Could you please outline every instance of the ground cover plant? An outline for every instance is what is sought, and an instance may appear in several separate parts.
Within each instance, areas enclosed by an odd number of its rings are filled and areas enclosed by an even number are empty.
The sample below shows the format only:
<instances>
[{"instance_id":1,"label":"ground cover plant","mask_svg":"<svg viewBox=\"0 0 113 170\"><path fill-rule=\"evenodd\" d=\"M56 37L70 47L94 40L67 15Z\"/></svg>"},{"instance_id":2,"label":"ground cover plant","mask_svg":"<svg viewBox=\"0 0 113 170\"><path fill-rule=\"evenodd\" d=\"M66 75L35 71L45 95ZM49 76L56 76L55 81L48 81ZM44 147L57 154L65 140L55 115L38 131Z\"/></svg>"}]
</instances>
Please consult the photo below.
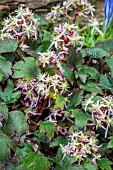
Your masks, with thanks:
<instances>
[{"instance_id":1,"label":"ground cover plant","mask_svg":"<svg viewBox=\"0 0 113 170\"><path fill-rule=\"evenodd\" d=\"M52 7L51 11L45 19L35 14L28 8L19 8L10 14L8 18L4 19L2 23L2 28L0 32L0 168L8 170L47 170L51 169L60 170L112 170L113 130L113 53L113 42L111 28L105 33L103 33L102 25L94 16L95 7L86 0L68 0L56 6ZM81 24L81 18L84 18L85 24Z\"/></svg>"}]
</instances>

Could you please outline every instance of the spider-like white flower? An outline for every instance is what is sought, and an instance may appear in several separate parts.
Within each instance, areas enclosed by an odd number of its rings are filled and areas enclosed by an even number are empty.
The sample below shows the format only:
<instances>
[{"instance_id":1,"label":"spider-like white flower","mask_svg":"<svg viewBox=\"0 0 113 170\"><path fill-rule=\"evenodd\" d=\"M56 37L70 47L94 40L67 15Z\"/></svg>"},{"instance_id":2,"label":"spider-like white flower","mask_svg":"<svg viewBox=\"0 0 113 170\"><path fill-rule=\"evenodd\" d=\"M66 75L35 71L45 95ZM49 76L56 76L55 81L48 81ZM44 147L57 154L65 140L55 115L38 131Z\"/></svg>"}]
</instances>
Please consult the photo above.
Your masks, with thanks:
<instances>
[{"instance_id":1,"label":"spider-like white flower","mask_svg":"<svg viewBox=\"0 0 113 170\"><path fill-rule=\"evenodd\" d=\"M67 81L63 81L63 83L62 81L60 86L62 90L61 90L60 94L65 93L63 92L68 92L69 85L68 85Z\"/></svg>"},{"instance_id":2,"label":"spider-like white flower","mask_svg":"<svg viewBox=\"0 0 113 170\"><path fill-rule=\"evenodd\" d=\"M94 111L96 111L100 110L100 109L102 106L100 101L99 99L96 103L92 103L92 104Z\"/></svg>"},{"instance_id":3,"label":"spider-like white flower","mask_svg":"<svg viewBox=\"0 0 113 170\"><path fill-rule=\"evenodd\" d=\"M91 96L91 97L85 100L85 112L87 109L88 105L93 103L95 101L92 100L94 96Z\"/></svg>"},{"instance_id":4,"label":"spider-like white flower","mask_svg":"<svg viewBox=\"0 0 113 170\"><path fill-rule=\"evenodd\" d=\"M90 4L92 3L87 3L87 12L84 13L89 14L90 12L93 17L94 15L94 13L95 9L93 5Z\"/></svg>"},{"instance_id":5,"label":"spider-like white flower","mask_svg":"<svg viewBox=\"0 0 113 170\"><path fill-rule=\"evenodd\" d=\"M102 103L104 107L109 107L107 108L112 109L113 107L113 97L111 96L107 96L102 98L103 102Z\"/></svg>"},{"instance_id":6,"label":"spider-like white flower","mask_svg":"<svg viewBox=\"0 0 113 170\"><path fill-rule=\"evenodd\" d=\"M91 18L93 19L89 19L89 23L90 21L89 26L93 27L92 28L91 34L93 34L95 30L100 34L103 35L102 31L99 29L99 25L100 25L97 19L95 18Z\"/></svg>"},{"instance_id":7,"label":"spider-like white flower","mask_svg":"<svg viewBox=\"0 0 113 170\"><path fill-rule=\"evenodd\" d=\"M79 36L77 32L74 32L72 36L68 36L68 37L70 41L68 45L69 45L69 44L74 46L74 47L79 44L81 44L82 47L83 45L83 44L81 40L82 38L83 37Z\"/></svg>"}]
</instances>

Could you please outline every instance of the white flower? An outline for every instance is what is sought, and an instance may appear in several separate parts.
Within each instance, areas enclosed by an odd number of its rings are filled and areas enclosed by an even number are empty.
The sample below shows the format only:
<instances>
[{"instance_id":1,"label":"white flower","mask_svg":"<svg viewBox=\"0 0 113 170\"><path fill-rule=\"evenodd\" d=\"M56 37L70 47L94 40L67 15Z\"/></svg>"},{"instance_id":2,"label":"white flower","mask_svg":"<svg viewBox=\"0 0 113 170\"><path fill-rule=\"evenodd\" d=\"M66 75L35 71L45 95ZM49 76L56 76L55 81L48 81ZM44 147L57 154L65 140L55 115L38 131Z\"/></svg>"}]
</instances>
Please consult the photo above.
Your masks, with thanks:
<instances>
[{"instance_id":1,"label":"white flower","mask_svg":"<svg viewBox=\"0 0 113 170\"><path fill-rule=\"evenodd\" d=\"M113 107L113 98L111 96L107 96L102 98L103 102L102 103L103 107L109 107L107 108L112 109Z\"/></svg>"},{"instance_id":2,"label":"white flower","mask_svg":"<svg viewBox=\"0 0 113 170\"><path fill-rule=\"evenodd\" d=\"M99 29L99 25L100 25L97 19L95 18L91 18L93 19L89 19L89 23L90 21L89 26L93 27L92 28L92 30L91 34L93 34L95 30L100 34L103 35L102 31Z\"/></svg>"},{"instance_id":3,"label":"white flower","mask_svg":"<svg viewBox=\"0 0 113 170\"><path fill-rule=\"evenodd\" d=\"M61 40L61 35L57 36L53 36L52 44L51 44L49 48L53 46L54 45L57 50L61 42L63 42L62 38Z\"/></svg>"},{"instance_id":4,"label":"white flower","mask_svg":"<svg viewBox=\"0 0 113 170\"><path fill-rule=\"evenodd\" d=\"M99 99L96 103L92 103L92 104L94 111L99 110L100 110L100 109L102 106L100 102L100 101Z\"/></svg>"},{"instance_id":5,"label":"white flower","mask_svg":"<svg viewBox=\"0 0 113 170\"><path fill-rule=\"evenodd\" d=\"M92 16L94 16L93 12L95 11L94 5L93 7L91 4L92 3L87 3L87 6L88 10L87 8L88 11L84 13L89 14L90 12Z\"/></svg>"},{"instance_id":6,"label":"white flower","mask_svg":"<svg viewBox=\"0 0 113 170\"><path fill-rule=\"evenodd\" d=\"M47 74L45 73L43 74L39 74L37 78L38 78L38 81L42 81L42 82L46 81L46 78Z\"/></svg>"},{"instance_id":7,"label":"white flower","mask_svg":"<svg viewBox=\"0 0 113 170\"><path fill-rule=\"evenodd\" d=\"M85 100L85 112L87 109L88 105L93 103L95 101L91 100L93 99L93 96L89 97L91 98Z\"/></svg>"}]
</instances>

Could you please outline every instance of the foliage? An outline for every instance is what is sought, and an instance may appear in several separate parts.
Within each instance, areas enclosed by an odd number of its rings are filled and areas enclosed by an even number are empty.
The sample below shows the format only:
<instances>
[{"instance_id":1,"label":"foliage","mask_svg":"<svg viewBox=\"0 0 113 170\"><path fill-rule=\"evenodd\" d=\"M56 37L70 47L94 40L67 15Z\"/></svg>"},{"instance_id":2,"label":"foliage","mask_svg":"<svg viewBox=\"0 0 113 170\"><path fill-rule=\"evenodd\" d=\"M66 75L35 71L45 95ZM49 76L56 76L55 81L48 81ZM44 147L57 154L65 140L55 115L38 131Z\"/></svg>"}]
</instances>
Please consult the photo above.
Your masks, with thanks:
<instances>
[{"instance_id":1,"label":"foliage","mask_svg":"<svg viewBox=\"0 0 113 170\"><path fill-rule=\"evenodd\" d=\"M2 99L6 104L13 103L20 97L21 93L21 91L12 92L14 91L14 85L12 81L10 79L7 83L7 87L3 90L5 91L2 91L2 87L0 85L0 99Z\"/></svg>"},{"instance_id":2,"label":"foliage","mask_svg":"<svg viewBox=\"0 0 113 170\"><path fill-rule=\"evenodd\" d=\"M102 170L111 170L111 166L109 166L113 163L106 158L102 158L100 161L99 159L97 163Z\"/></svg>"},{"instance_id":3,"label":"foliage","mask_svg":"<svg viewBox=\"0 0 113 170\"><path fill-rule=\"evenodd\" d=\"M26 132L27 128L26 117L24 116L22 112L16 110L16 111L9 112L9 115L8 120L4 125L4 132L9 136L13 136L15 133L18 137L20 136L24 133Z\"/></svg>"},{"instance_id":4,"label":"foliage","mask_svg":"<svg viewBox=\"0 0 113 170\"><path fill-rule=\"evenodd\" d=\"M0 161L4 161L8 159L10 157L11 153L11 149L14 150L14 143L8 136L3 133L0 133L0 151L1 149L0 154L1 152L0 157Z\"/></svg>"},{"instance_id":5,"label":"foliage","mask_svg":"<svg viewBox=\"0 0 113 170\"><path fill-rule=\"evenodd\" d=\"M25 61L20 61L15 64L13 68L14 72L14 73L13 77L16 78L25 78L26 80L30 80L34 78L39 74L39 70L38 68L39 62L33 58L29 57L28 57L23 60Z\"/></svg>"},{"instance_id":6,"label":"foliage","mask_svg":"<svg viewBox=\"0 0 113 170\"><path fill-rule=\"evenodd\" d=\"M33 14L29 8L19 8L12 13L9 17L4 20L1 25L0 38L0 169L13 170L47 170L51 169L60 170L112 170L113 140L113 79L113 31L110 27L104 35L102 30L102 26L94 16L93 11L96 9L87 1L67 0L51 8L51 12L47 14L46 18ZM80 19L84 17L85 25L81 25ZM73 8L72 15L71 12Z\"/></svg>"},{"instance_id":7,"label":"foliage","mask_svg":"<svg viewBox=\"0 0 113 170\"><path fill-rule=\"evenodd\" d=\"M29 170L33 169L34 170L41 170L39 169L45 170L49 170L50 165L48 159L40 153L30 153L30 154L24 157L23 156L22 163L18 168L17 166L16 170L20 170L22 168Z\"/></svg>"},{"instance_id":8,"label":"foliage","mask_svg":"<svg viewBox=\"0 0 113 170\"><path fill-rule=\"evenodd\" d=\"M5 53L15 52L18 46L18 41L17 40L13 40L7 39L9 40L4 40L0 42L0 54Z\"/></svg>"},{"instance_id":9,"label":"foliage","mask_svg":"<svg viewBox=\"0 0 113 170\"><path fill-rule=\"evenodd\" d=\"M12 73L11 66L12 68L12 63L8 61L3 57L0 55L0 65L1 79L0 77L1 81L3 78L8 78Z\"/></svg>"},{"instance_id":10,"label":"foliage","mask_svg":"<svg viewBox=\"0 0 113 170\"><path fill-rule=\"evenodd\" d=\"M39 123L40 127L40 132L46 132L49 138L52 139L54 136L55 131L57 134L57 130L54 124L55 123L53 123L49 121L44 122L40 121Z\"/></svg>"}]
</instances>

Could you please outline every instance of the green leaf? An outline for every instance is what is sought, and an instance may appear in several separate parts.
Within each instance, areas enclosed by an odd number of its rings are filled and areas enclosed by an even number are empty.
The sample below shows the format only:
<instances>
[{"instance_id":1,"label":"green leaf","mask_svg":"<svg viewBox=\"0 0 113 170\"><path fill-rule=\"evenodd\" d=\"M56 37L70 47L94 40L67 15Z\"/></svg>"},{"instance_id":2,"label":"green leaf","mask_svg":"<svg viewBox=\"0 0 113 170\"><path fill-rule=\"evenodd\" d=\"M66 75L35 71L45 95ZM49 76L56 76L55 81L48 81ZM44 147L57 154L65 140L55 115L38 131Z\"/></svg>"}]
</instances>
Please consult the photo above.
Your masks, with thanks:
<instances>
[{"instance_id":1,"label":"green leaf","mask_svg":"<svg viewBox=\"0 0 113 170\"><path fill-rule=\"evenodd\" d=\"M64 145L68 144L68 141L63 138L64 137L58 136L56 139L55 137L53 141L50 146L51 147L61 146L60 145L60 144L64 144Z\"/></svg>"},{"instance_id":2,"label":"green leaf","mask_svg":"<svg viewBox=\"0 0 113 170\"><path fill-rule=\"evenodd\" d=\"M65 97L64 97L58 93L57 93L56 97L55 104L54 108L56 109L61 108L59 109L63 109L66 102L65 99Z\"/></svg>"},{"instance_id":3,"label":"green leaf","mask_svg":"<svg viewBox=\"0 0 113 170\"><path fill-rule=\"evenodd\" d=\"M39 153L31 153L26 156L22 158L22 163L23 167L27 168L27 170L49 170L50 164L48 160L43 154Z\"/></svg>"},{"instance_id":4,"label":"green leaf","mask_svg":"<svg viewBox=\"0 0 113 170\"><path fill-rule=\"evenodd\" d=\"M18 48L16 52L17 52L17 54L23 58L27 56L26 55L24 51L21 50L23 49Z\"/></svg>"},{"instance_id":5,"label":"green leaf","mask_svg":"<svg viewBox=\"0 0 113 170\"><path fill-rule=\"evenodd\" d=\"M72 71L70 69L65 63L61 63L61 65L63 69L63 75L70 81L74 81L75 80L74 75Z\"/></svg>"},{"instance_id":6,"label":"green leaf","mask_svg":"<svg viewBox=\"0 0 113 170\"><path fill-rule=\"evenodd\" d=\"M0 161L2 161L7 160L11 153L11 149L14 150L15 145L13 141L6 135L2 133L0 133Z\"/></svg>"},{"instance_id":7,"label":"green leaf","mask_svg":"<svg viewBox=\"0 0 113 170\"><path fill-rule=\"evenodd\" d=\"M101 58L105 56L109 55L108 51L103 49L99 47L94 47L92 48L87 48L83 49L80 51L82 55L82 57L85 57L89 56L89 57L97 59L97 58Z\"/></svg>"},{"instance_id":8,"label":"green leaf","mask_svg":"<svg viewBox=\"0 0 113 170\"><path fill-rule=\"evenodd\" d=\"M44 29L44 33L43 38L44 36L43 40L46 41L50 41L52 38L51 33L45 30Z\"/></svg>"},{"instance_id":9,"label":"green leaf","mask_svg":"<svg viewBox=\"0 0 113 170\"><path fill-rule=\"evenodd\" d=\"M112 91L113 91L113 78L112 77L104 76L102 75L100 78L100 82L99 83L102 89L108 89Z\"/></svg>"},{"instance_id":10,"label":"green leaf","mask_svg":"<svg viewBox=\"0 0 113 170\"><path fill-rule=\"evenodd\" d=\"M87 163L83 166L88 170L98 170L98 169L97 165L93 165L92 163Z\"/></svg>"},{"instance_id":11,"label":"green leaf","mask_svg":"<svg viewBox=\"0 0 113 170\"><path fill-rule=\"evenodd\" d=\"M40 132L46 132L50 140L54 137L54 133L57 133L57 128L56 128L54 123L49 121L44 121L46 122L40 121L39 124L40 128L39 126Z\"/></svg>"},{"instance_id":12,"label":"green leaf","mask_svg":"<svg viewBox=\"0 0 113 170\"><path fill-rule=\"evenodd\" d=\"M17 147L16 151L16 155L22 157L28 155L29 153L33 153L33 149L31 145L27 143L26 144L25 142L23 147Z\"/></svg>"},{"instance_id":13,"label":"green leaf","mask_svg":"<svg viewBox=\"0 0 113 170\"><path fill-rule=\"evenodd\" d=\"M57 165L55 169L56 170L85 170L84 167L83 167L79 165Z\"/></svg>"},{"instance_id":14,"label":"green leaf","mask_svg":"<svg viewBox=\"0 0 113 170\"><path fill-rule=\"evenodd\" d=\"M98 170L98 168L96 164L95 165L91 163L90 159L86 158L86 160L84 160L82 164L85 169L86 167L86 170Z\"/></svg>"},{"instance_id":15,"label":"green leaf","mask_svg":"<svg viewBox=\"0 0 113 170\"><path fill-rule=\"evenodd\" d=\"M77 67L83 64L83 60L84 60L82 57L81 53L77 53L76 49L74 47L70 46L69 49L69 53L67 57L66 58L67 63L71 66Z\"/></svg>"},{"instance_id":16,"label":"green leaf","mask_svg":"<svg viewBox=\"0 0 113 170\"><path fill-rule=\"evenodd\" d=\"M110 52L111 51L113 51L113 39L109 39L101 42L96 43L95 45Z\"/></svg>"},{"instance_id":17,"label":"green leaf","mask_svg":"<svg viewBox=\"0 0 113 170\"><path fill-rule=\"evenodd\" d=\"M69 98L67 104L66 108L67 106L67 110L72 109L80 104L82 100L83 91L77 91L73 92L73 93Z\"/></svg>"},{"instance_id":18,"label":"green leaf","mask_svg":"<svg viewBox=\"0 0 113 170\"><path fill-rule=\"evenodd\" d=\"M2 53L6 53L15 52L18 46L18 41L16 40L6 39L8 40L0 40L0 55Z\"/></svg>"},{"instance_id":19,"label":"green leaf","mask_svg":"<svg viewBox=\"0 0 113 170\"><path fill-rule=\"evenodd\" d=\"M86 66L82 65L84 66L79 67L77 72L75 74L76 78L80 77L80 80L84 83L85 83L87 78L90 76L90 79L98 79L100 74L99 74L98 70L92 67Z\"/></svg>"},{"instance_id":20,"label":"green leaf","mask_svg":"<svg viewBox=\"0 0 113 170\"><path fill-rule=\"evenodd\" d=\"M103 94L102 90L97 83L96 84L93 80L89 80L85 83L87 84L84 84L79 81L78 84L80 88L86 91L92 92L96 92L100 94Z\"/></svg>"},{"instance_id":21,"label":"green leaf","mask_svg":"<svg viewBox=\"0 0 113 170\"><path fill-rule=\"evenodd\" d=\"M7 120L8 118L8 109L6 104L1 102L0 103L0 123L3 119Z\"/></svg>"},{"instance_id":22,"label":"green leaf","mask_svg":"<svg viewBox=\"0 0 113 170\"><path fill-rule=\"evenodd\" d=\"M108 58L107 64L109 65L111 71L111 75L113 79L113 56L112 56Z\"/></svg>"},{"instance_id":23,"label":"green leaf","mask_svg":"<svg viewBox=\"0 0 113 170\"><path fill-rule=\"evenodd\" d=\"M14 86L12 81L8 80L7 86L4 91L3 93L0 88L0 98L7 104L15 102L20 96L21 95L21 91L12 92L14 91Z\"/></svg>"},{"instance_id":24,"label":"green leaf","mask_svg":"<svg viewBox=\"0 0 113 170\"><path fill-rule=\"evenodd\" d=\"M26 116L24 115L25 114L19 111L11 111L13 112L9 112L9 115L8 120L5 124L3 130L5 133L11 136L15 134L15 133L19 136L20 136L24 133L25 133L27 129L27 125Z\"/></svg>"},{"instance_id":25,"label":"green leaf","mask_svg":"<svg viewBox=\"0 0 113 170\"><path fill-rule=\"evenodd\" d=\"M111 136L110 139L111 139L108 144L107 147L108 148L113 148L113 136Z\"/></svg>"},{"instance_id":26,"label":"green leaf","mask_svg":"<svg viewBox=\"0 0 113 170\"><path fill-rule=\"evenodd\" d=\"M87 125L87 121L90 120L92 120L91 116L83 112L81 111L83 110L77 109L73 110L72 109L72 113L71 117L74 118L75 118L75 122L78 127L83 127Z\"/></svg>"},{"instance_id":27,"label":"green leaf","mask_svg":"<svg viewBox=\"0 0 113 170\"><path fill-rule=\"evenodd\" d=\"M101 158L100 160L97 160L97 164L101 169L102 170L112 170L111 166L112 164L112 163L109 159L105 158Z\"/></svg>"},{"instance_id":28,"label":"green leaf","mask_svg":"<svg viewBox=\"0 0 113 170\"><path fill-rule=\"evenodd\" d=\"M39 25L48 25L49 21L48 23L48 20L47 20L42 17L38 15L34 15L35 19L38 19L37 23L38 21Z\"/></svg>"},{"instance_id":29,"label":"green leaf","mask_svg":"<svg viewBox=\"0 0 113 170\"><path fill-rule=\"evenodd\" d=\"M8 61L12 63L14 61L15 57L14 53L3 53L2 56L3 57Z\"/></svg>"},{"instance_id":30,"label":"green leaf","mask_svg":"<svg viewBox=\"0 0 113 170\"><path fill-rule=\"evenodd\" d=\"M44 72L45 72L50 75L54 75L55 73L55 69L56 69L54 65L50 65L44 68Z\"/></svg>"},{"instance_id":31,"label":"green leaf","mask_svg":"<svg viewBox=\"0 0 113 170\"><path fill-rule=\"evenodd\" d=\"M28 170L28 167L25 167L24 164L22 164L20 165L15 167L15 170ZM30 168L29 170L31 170Z\"/></svg>"},{"instance_id":32,"label":"green leaf","mask_svg":"<svg viewBox=\"0 0 113 170\"><path fill-rule=\"evenodd\" d=\"M46 52L49 47L51 43L48 41L46 41L42 43L36 50L38 52Z\"/></svg>"},{"instance_id":33,"label":"green leaf","mask_svg":"<svg viewBox=\"0 0 113 170\"><path fill-rule=\"evenodd\" d=\"M30 80L36 77L37 77L38 73L39 75L39 70L38 65L39 67L39 61L34 59L35 58L29 57L26 58L25 57L23 62L22 60L16 63L13 68L14 72L14 73L13 77L16 78L25 78L26 80Z\"/></svg>"},{"instance_id":34,"label":"green leaf","mask_svg":"<svg viewBox=\"0 0 113 170\"><path fill-rule=\"evenodd\" d=\"M50 142L50 140L48 136L43 132L41 132L38 130L37 129L34 133L34 134L37 138L37 141L41 142L46 143Z\"/></svg>"},{"instance_id":35,"label":"green leaf","mask_svg":"<svg viewBox=\"0 0 113 170\"><path fill-rule=\"evenodd\" d=\"M36 50L31 50L33 49L28 48L26 51L27 54L33 57L38 57L40 55L38 55Z\"/></svg>"},{"instance_id":36,"label":"green leaf","mask_svg":"<svg viewBox=\"0 0 113 170\"><path fill-rule=\"evenodd\" d=\"M0 83L2 81L3 77L3 73L1 69L0 70Z\"/></svg>"},{"instance_id":37,"label":"green leaf","mask_svg":"<svg viewBox=\"0 0 113 170\"><path fill-rule=\"evenodd\" d=\"M10 74L11 76L12 73L12 69L11 71L12 65L12 63L8 61L3 57L0 55L0 70L2 71L1 75L3 73L4 74L4 78L8 78Z\"/></svg>"}]
</instances>

